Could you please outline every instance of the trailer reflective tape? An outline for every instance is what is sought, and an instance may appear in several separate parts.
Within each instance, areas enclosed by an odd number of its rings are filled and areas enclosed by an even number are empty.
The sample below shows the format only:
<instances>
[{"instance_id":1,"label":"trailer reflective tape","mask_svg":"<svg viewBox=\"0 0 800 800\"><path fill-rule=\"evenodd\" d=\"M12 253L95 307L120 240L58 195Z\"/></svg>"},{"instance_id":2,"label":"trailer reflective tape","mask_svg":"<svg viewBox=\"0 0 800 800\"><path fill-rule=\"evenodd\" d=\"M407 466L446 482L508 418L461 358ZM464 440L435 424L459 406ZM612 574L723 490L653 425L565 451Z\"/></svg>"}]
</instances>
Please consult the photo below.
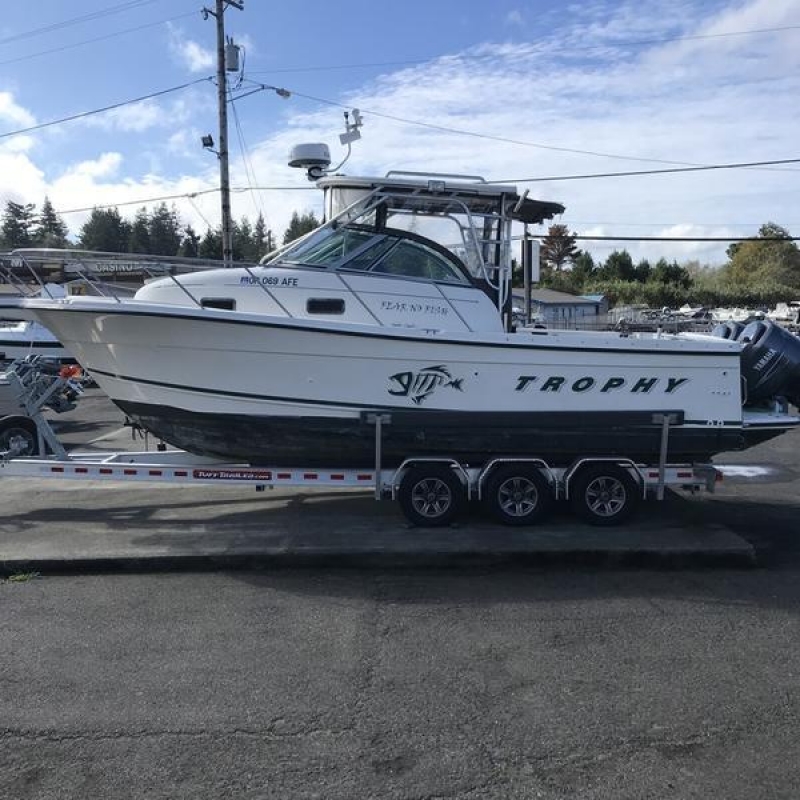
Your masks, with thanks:
<instances>
[{"instance_id":1,"label":"trailer reflective tape","mask_svg":"<svg viewBox=\"0 0 800 800\"><path fill-rule=\"evenodd\" d=\"M276 475L276 479L281 480L291 480L292 476L291 473L277 473Z\"/></svg>"},{"instance_id":2,"label":"trailer reflective tape","mask_svg":"<svg viewBox=\"0 0 800 800\"><path fill-rule=\"evenodd\" d=\"M75 471L76 474L87 474L89 473L89 469L85 467L76 467L74 471Z\"/></svg>"},{"instance_id":3,"label":"trailer reflective tape","mask_svg":"<svg viewBox=\"0 0 800 800\"><path fill-rule=\"evenodd\" d=\"M304 473L303 475L303 479L306 480L317 480L319 476L318 477L318 473Z\"/></svg>"},{"instance_id":4,"label":"trailer reflective tape","mask_svg":"<svg viewBox=\"0 0 800 800\"><path fill-rule=\"evenodd\" d=\"M113 473L113 469L109 468L100 468L99 470L99 474L104 475L112 475Z\"/></svg>"},{"instance_id":5,"label":"trailer reflective tape","mask_svg":"<svg viewBox=\"0 0 800 800\"><path fill-rule=\"evenodd\" d=\"M358 474L356 477L358 481L372 481L374 477L370 474Z\"/></svg>"},{"instance_id":6,"label":"trailer reflective tape","mask_svg":"<svg viewBox=\"0 0 800 800\"><path fill-rule=\"evenodd\" d=\"M152 469L148 471L148 475L151 476L162 476L164 471L156 469Z\"/></svg>"},{"instance_id":7,"label":"trailer reflective tape","mask_svg":"<svg viewBox=\"0 0 800 800\"><path fill-rule=\"evenodd\" d=\"M340 481L345 479L345 475L343 474L331 474L329 478L333 481Z\"/></svg>"},{"instance_id":8,"label":"trailer reflective tape","mask_svg":"<svg viewBox=\"0 0 800 800\"><path fill-rule=\"evenodd\" d=\"M182 470L176 470L174 474L175 477L188 477L188 471Z\"/></svg>"}]
</instances>

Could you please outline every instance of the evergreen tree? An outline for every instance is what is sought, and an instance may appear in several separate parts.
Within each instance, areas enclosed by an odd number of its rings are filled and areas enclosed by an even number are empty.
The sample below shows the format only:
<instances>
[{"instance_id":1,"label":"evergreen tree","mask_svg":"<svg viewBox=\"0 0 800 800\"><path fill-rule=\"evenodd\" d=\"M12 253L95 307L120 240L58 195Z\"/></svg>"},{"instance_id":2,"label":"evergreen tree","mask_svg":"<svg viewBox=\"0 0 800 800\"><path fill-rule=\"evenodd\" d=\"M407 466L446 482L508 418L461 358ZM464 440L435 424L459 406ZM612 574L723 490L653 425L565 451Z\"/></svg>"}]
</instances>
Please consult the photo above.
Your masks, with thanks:
<instances>
[{"instance_id":1,"label":"evergreen tree","mask_svg":"<svg viewBox=\"0 0 800 800\"><path fill-rule=\"evenodd\" d=\"M212 259L220 259L222 251L222 240L221 227L214 229L208 228L204 236L199 245L198 253L201 258Z\"/></svg>"},{"instance_id":2,"label":"evergreen tree","mask_svg":"<svg viewBox=\"0 0 800 800\"><path fill-rule=\"evenodd\" d=\"M264 256L276 249L273 236L271 229L267 229L263 215L259 213L253 231L254 261L258 261Z\"/></svg>"},{"instance_id":3,"label":"evergreen tree","mask_svg":"<svg viewBox=\"0 0 800 800\"><path fill-rule=\"evenodd\" d=\"M652 271L652 267L647 259L641 259L634 269L634 278L637 282L646 283L650 278Z\"/></svg>"},{"instance_id":4,"label":"evergreen tree","mask_svg":"<svg viewBox=\"0 0 800 800\"><path fill-rule=\"evenodd\" d=\"M319 221L316 218L313 212L309 212L300 216L297 211L294 211L291 218L290 223L284 234L283 241L284 245L304 235L320 225Z\"/></svg>"},{"instance_id":5,"label":"evergreen tree","mask_svg":"<svg viewBox=\"0 0 800 800\"><path fill-rule=\"evenodd\" d=\"M595 263L590 253L586 251L580 251L574 258L571 271L575 284L583 288L592 276L595 270Z\"/></svg>"},{"instance_id":6,"label":"evergreen tree","mask_svg":"<svg viewBox=\"0 0 800 800\"><path fill-rule=\"evenodd\" d=\"M652 271L651 277L651 281L663 284L671 284L687 289L691 284L691 277L688 272L674 261L670 264L662 257L656 264Z\"/></svg>"},{"instance_id":7,"label":"evergreen tree","mask_svg":"<svg viewBox=\"0 0 800 800\"><path fill-rule=\"evenodd\" d=\"M184 234L179 249L178 254L183 257L194 258L198 257L199 253L200 238L191 225L187 225L184 230Z\"/></svg>"},{"instance_id":8,"label":"evergreen tree","mask_svg":"<svg viewBox=\"0 0 800 800\"><path fill-rule=\"evenodd\" d=\"M35 222L35 203L21 204L11 200L7 201L0 228L0 233L4 247L8 249L24 248L31 247L33 243L32 233Z\"/></svg>"},{"instance_id":9,"label":"evergreen tree","mask_svg":"<svg viewBox=\"0 0 800 800\"><path fill-rule=\"evenodd\" d=\"M253 235L254 231L248 218L245 215L237 226L237 237L238 249L241 255L241 260L248 262L252 262L256 261L258 257ZM237 250L236 245L233 250Z\"/></svg>"},{"instance_id":10,"label":"evergreen tree","mask_svg":"<svg viewBox=\"0 0 800 800\"><path fill-rule=\"evenodd\" d=\"M45 196L41 211L32 232L32 238L35 246L46 248L65 248L68 244L67 236L68 230L66 225L56 213L49 198Z\"/></svg>"},{"instance_id":11,"label":"evergreen tree","mask_svg":"<svg viewBox=\"0 0 800 800\"><path fill-rule=\"evenodd\" d=\"M148 252L154 255L176 256L181 244L180 225L176 208L169 209L163 201L153 210L147 221L147 230L148 250L139 252Z\"/></svg>"},{"instance_id":12,"label":"evergreen tree","mask_svg":"<svg viewBox=\"0 0 800 800\"><path fill-rule=\"evenodd\" d=\"M614 250L608 257L601 271L601 277L605 280L613 280L632 281L635 277L635 269L630 255L626 250L618 251Z\"/></svg>"},{"instance_id":13,"label":"evergreen tree","mask_svg":"<svg viewBox=\"0 0 800 800\"><path fill-rule=\"evenodd\" d=\"M131 229L128 244L128 250L132 253L150 254L151 250L149 222L149 217L146 208L142 207L136 213Z\"/></svg>"},{"instance_id":14,"label":"evergreen tree","mask_svg":"<svg viewBox=\"0 0 800 800\"><path fill-rule=\"evenodd\" d=\"M88 220L81 228L78 239L81 248L89 250L120 253L129 252L129 241L131 229L130 223L121 217L118 209L114 207L109 209L93 209Z\"/></svg>"},{"instance_id":15,"label":"evergreen tree","mask_svg":"<svg viewBox=\"0 0 800 800\"><path fill-rule=\"evenodd\" d=\"M551 266L555 271L561 271L565 265L572 262L578 254L578 250L574 233L570 234L567 225L556 224L550 226L547 234L542 240L540 251L540 259L543 265Z\"/></svg>"}]
</instances>

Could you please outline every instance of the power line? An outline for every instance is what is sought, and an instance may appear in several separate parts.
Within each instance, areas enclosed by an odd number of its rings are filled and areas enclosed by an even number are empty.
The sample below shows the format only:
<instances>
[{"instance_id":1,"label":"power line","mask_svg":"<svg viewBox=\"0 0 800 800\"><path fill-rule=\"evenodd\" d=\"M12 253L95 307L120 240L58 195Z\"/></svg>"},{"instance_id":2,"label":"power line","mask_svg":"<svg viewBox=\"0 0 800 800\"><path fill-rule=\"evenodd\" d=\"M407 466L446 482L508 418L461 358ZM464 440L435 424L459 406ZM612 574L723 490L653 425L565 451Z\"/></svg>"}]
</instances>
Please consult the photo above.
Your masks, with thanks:
<instances>
[{"instance_id":1,"label":"power line","mask_svg":"<svg viewBox=\"0 0 800 800\"><path fill-rule=\"evenodd\" d=\"M59 22L9 36L0 40L1 45L47 33L53 32L61 29L133 9L156 2L156 0L130 0L119 5L89 13Z\"/></svg>"},{"instance_id":2,"label":"power line","mask_svg":"<svg viewBox=\"0 0 800 800\"><path fill-rule=\"evenodd\" d=\"M58 215L63 215L86 212L96 209L105 209L135 205L146 205L150 203L178 199L190 199L194 197L219 191L218 187L214 187L195 191L177 194L164 195L127 201L123 201L105 204L95 204L91 206L57 211Z\"/></svg>"},{"instance_id":3,"label":"power line","mask_svg":"<svg viewBox=\"0 0 800 800\"><path fill-rule=\"evenodd\" d=\"M521 183L554 180L565 180L598 177L613 177L699 170L730 168L717 165L704 165L691 162L632 156L580 149L549 145L487 134L390 115L359 106L362 113L406 124L469 137L542 149L630 161L677 165L681 168L646 171L611 173L595 175L549 177L503 181L489 181L489 183L517 182ZM294 95L306 99L344 109L351 109L350 105L270 85L260 84L257 88L237 97L239 99L260 91L273 90L284 96ZM754 162L740 165L744 167L777 164L800 163L800 159L787 159L768 162Z\"/></svg>"},{"instance_id":4,"label":"power line","mask_svg":"<svg viewBox=\"0 0 800 800\"><path fill-rule=\"evenodd\" d=\"M624 241L647 242L728 242L767 242L800 241L800 237L783 236L779 237L691 237L625 236L608 236L577 235L569 237L577 240L594 241ZM515 238L524 238L520 236Z\"/></svg>"},{"instance_id":5,"label":"power line","mask_svg":"<svg viewBox=\"0 0 800 800\"><path fill-rule=\"evenodd\" d=\"M184 193L163 195L133 200L102 204L95 204L91 206L57 211L60 216L77 213L82 213L96 209L106 209L126 206L141 205L169 200L184 199L190 200L201 195L218 192L220 187L213 187ZM241 193L253 191L317 191L315 186L251 186L246 187L232 187L231 191L235 193Z\"/></svg>"},{"instance_id":6,"label":"power line","mask_svg":"<svg viewBox=\"0 0 800 800\"><path fill-rule=\"evenodd\" d=\"M619 172L553 176L529 178L514 178L502 180L496 180L486 181L490 184L517 183L548 182L570 180L577 180L636 176L704 171L729 169L748 168L800 163L800 158L721 164L673 168Z\"/></svg>"},{"instance_id":7,"label":"power line","mask_svg":"<svg viewBox=\"0 0 800 800\"><path fill-rule=\"evenodd\" d=\"M491 141L530 147L539 149L631 161L688 166L701 166L690 162L632 156L573 148L550 145L498 136L415 120L379 112L359 106L361 112L380 118L424 128ZM327 99L290 90L280 89L295 96L343 109L350 109L352 104L348 105ZM262 85L255 91L264 90L276 90L271 86Z\"/></svg>"},{"instance_id":8,"label":"power line","mask_svg":"<svg viewBox=\"0 0 800 800\"><path fill-rule=\"evenodd\" d=\"M77 48L81 46L107 40L130 33L158 26L192 16L196 15L197 11L193 11L165 19L129 28L69 44L5 60L0 62L0 66L3 66L42 56Z\"/></svg>"},{"instance_id":9,"label":"power line","mask_svg":"<svg viewBox=\"0 0 800 800\"><path fill-rule=\"evenodd\" d=\"M60 124L95 115L157 97L178 91L203 82L211 81L212 77L205 77L176 86L154 92L135 98L115 103L98 109L82 112L58 119L49 121L13 131L0 133L0 139L2 139L35 131Z\"/></svg>"},{"instance_id":10,"label":"power line","mask_svg":"<svg viewBox=\"0 0 800 800\"><path fill-rule=\"evenodd\" d=\"M703 40L778 32L794 31L800 29L800 25L788 25L768 28L754 29L714 34L704 34L659 38L644 40L613 41L605 44L580 46L569 46L569 53L596 50L605 50L611 47L632 47L686 41ZM443 57L438 55L427 58L377 62L282 68L252 72L253 75L262 75L313 72L353 69L421 65ZM461 54L456 57L461 60L484 60L494 58L493 54Z\"/></svg>"}]
</instances>

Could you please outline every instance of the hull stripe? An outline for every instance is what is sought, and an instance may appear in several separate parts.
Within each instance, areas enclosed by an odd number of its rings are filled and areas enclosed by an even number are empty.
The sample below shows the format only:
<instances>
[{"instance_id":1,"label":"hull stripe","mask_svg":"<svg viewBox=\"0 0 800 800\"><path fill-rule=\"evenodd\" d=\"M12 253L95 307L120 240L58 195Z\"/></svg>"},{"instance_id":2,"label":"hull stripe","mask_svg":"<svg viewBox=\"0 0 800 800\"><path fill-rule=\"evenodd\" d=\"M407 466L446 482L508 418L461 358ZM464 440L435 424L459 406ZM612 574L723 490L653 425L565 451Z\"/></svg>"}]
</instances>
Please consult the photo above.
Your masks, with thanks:
<instances>
[{"instance_id":1,"label":"hull stripe","mask_svg":"<svg viewBox=\"0 0 800 800\"><path fill-rule=\"evenodd\" d=\"M499 412L488 409L484 412L470 411L461 411L453 409L433 409L417 410L410 406L399 406L382 403L364 404L346 401L336 401L250 393L202 387L197 387L126 376L88 367L90 374L103 376L131 383L148 385L166 389L216 396L258 400L319 407L334 407L347 409L392 411L404 413L413 413L416 417L426 413L435 414L484 414L497 416ZM505 413L521 415L554 414L571 412L543 412L531 409ZM742 428L742 420L728 420L719 425L715 428ZM683 426L710 428L705 420L685 420ZM642 414L665 413L662 411L649 409L642 411L618 412L607 412L611 414Z\"/></svg>"}]
</instances>

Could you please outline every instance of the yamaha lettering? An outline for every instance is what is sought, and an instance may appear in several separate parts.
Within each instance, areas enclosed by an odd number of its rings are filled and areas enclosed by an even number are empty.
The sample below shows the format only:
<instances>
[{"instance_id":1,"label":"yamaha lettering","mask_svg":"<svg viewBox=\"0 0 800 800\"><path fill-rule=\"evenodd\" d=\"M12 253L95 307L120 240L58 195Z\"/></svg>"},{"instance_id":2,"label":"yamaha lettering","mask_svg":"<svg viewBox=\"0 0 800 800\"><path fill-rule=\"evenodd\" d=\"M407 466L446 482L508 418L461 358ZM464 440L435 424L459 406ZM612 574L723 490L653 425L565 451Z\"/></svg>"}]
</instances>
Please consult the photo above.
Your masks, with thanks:
<instances>
[{"instance_id":1,"label":"yamaha lettering","mask_svg":"<svg viewBox=\"0 0 800 800\"><path fill-rule=\"evenodd\" d=\"M517 379L515 391L522 392L530 390L545 392L558 392L564 390L576 393L582 393L598 390L602 393L609 393L620 390L627 391L631 393L650 393L654 390L662 389L665 394L672 394L690 380L684 377L678 378L672 377L664 379L656 377L644 376L628 380L616 376L605 379L598 379L592 376L583 376L573 380L563 376L553 376L541 377L533 375L520 375Z\"/></svg>"}]
</instances>

